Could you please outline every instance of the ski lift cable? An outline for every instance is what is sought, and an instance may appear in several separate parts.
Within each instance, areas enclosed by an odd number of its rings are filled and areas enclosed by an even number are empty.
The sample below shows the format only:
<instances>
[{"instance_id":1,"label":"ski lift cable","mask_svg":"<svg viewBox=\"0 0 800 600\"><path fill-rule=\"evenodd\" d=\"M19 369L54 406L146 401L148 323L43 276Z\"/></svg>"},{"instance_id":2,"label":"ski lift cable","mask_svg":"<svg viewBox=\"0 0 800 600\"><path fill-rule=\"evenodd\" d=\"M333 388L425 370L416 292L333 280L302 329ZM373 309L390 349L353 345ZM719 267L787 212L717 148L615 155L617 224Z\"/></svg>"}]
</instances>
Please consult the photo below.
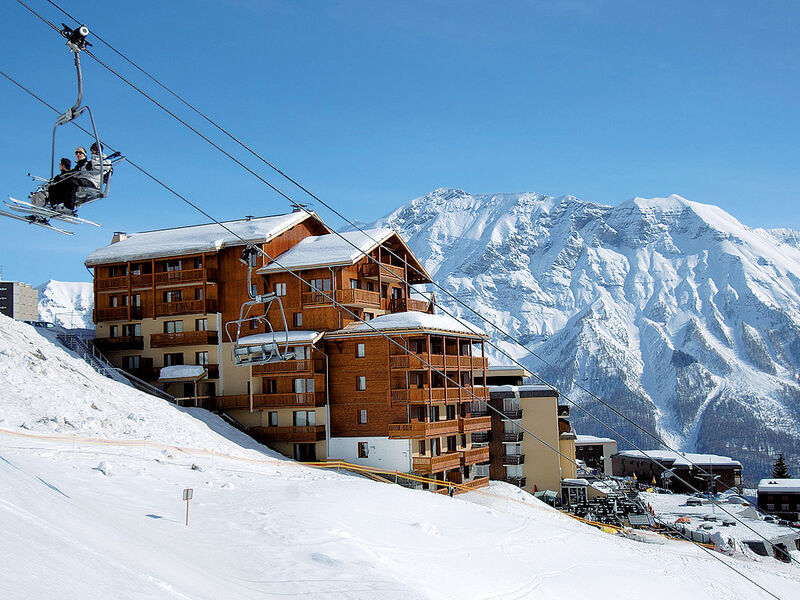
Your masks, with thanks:
<instances>
[{"instance_id":1,"label":"ski lift cable","mask_svg":"<svg viewBox=\"0 0 800 600\"><path fill-rule=\"evenodd\" d=\"M254 176L292 204L308 214L313 214L305 206L295 201L284 192L254 171L231 154L166 107L89 51L85 50L88 55L109 71L193 132ZM186 101L180 100L213 125L279 174L295 185L372 240L378 242L345 216L290 177L251 149ZM536 373L532 373L533 377L557 392L564 399L636 449L656 464L666 470L667 466L651 456L637 444L595 415ZM693 466L703 473L708 473L703 468L692 461L682 453L665 442L660 436L648 430L584 387L578 381L570 380L574 385L617 415L658 442L664 447L678 454ZM521 342L482 315L437 283L433 282L434 286L443 291L486 323L528 352L546 365L556 370L562 371L535 352L529 349ZM101 40L107 46L175 96L180 99L180 96L173 92L165 85L148 74L140 67L106 42ZM389 270L378 261L364 252L339 232L333 232L386 271ZM526 368L512 356L489 340L485 342L521 368ZM56 31L62 31L27 5L21 0L16 1ZM697 493L701 490L676 475L679 481ZM392 255L404 262L421 276L420 271L386 247ZM46 0L52 5L70 18L78 22L74 17L65 11L51 0ZM726 511L722 506L717 504L721 510L733 518L739 520L736 516ZM455 316L444 308L440 307L443 312L451 316ZM208 218L215 221L210 215L203 213ZM403 282L410 286L409 282L402 278ZM526 432L537 439L534 434ZM517 420L510 419L513 423ZM730 485L725 487L730 490Z\"/></svg>"},{"instance_id":2,"label":"ski lift cable","mask_svg":"<svg viewBox=\"0 0 800 600\"><path fill-rule=\"evenodd\" d=\"M295 271L284 267L261 248L249 243L202 208L178 192L167 184L133 161L129 159L128 163L144 175L241 241L247 246L252 247L266 258L273 262L299 280L307 285L311 284ZM388 340L406 353L415 356L432 370L443 376L445 380L454 383L456 387L472 396L473 400L484 404L487 409L503 417L503 412L492 406L483 399L478 397L471 391L414 353L410 351L386 333L377 329L367 321L361 319L347 307L339 303L331 296L322 291L321 293L339 308L349 313L356 319L366 324L375 332ZM708 549L698 544L685 535L685 539L693 543L736 573L769 595L777 600L781 599ZM60 111L0 69L0 74L12 83L55 112ZM571 458L565 455L548 443L518 424L519 429L528 434L561 456L577 465ZM86 129L73 121L75 126L88 134ZM111 145L106 145L110 149L115 150Z\"/></svg>"},{"instance_id":3,"label":"ski lift cable","mask_svg":"<svg viewBox=\"0 0 800 600\"><path fill-rule=\"evenodd\" d=\"M373 242L378 242L358 225L254 150L184 98L148 72L100 36L93 32L94 37L131 65L214 127L281 176L318 202ZM433 280L432 285L509 340L523 349L547 367L563 374L564 370L553 364L510 333L477 311L452 292ZM700 471L706 473L703 468L692 461L683 453L670 445L660 436L629 417L585 387L576 379L568 377L569 382L616 415L669 450L679 455ZM296 202L244 165L174 114L101 61L91 53L87 52L91 57L171 115L259 179L294 205L308 214L313 213L302 204ZM593 414L538 374L533 372L532 376L557 392L572 405L594 418ZM520 367L525 368L520 362L507 352L488 340L488 345ZM375 258L370 256L337 232L333 232L387 272L389 270ZM422 275L419 270L389 248L385 248L388 253L403 262L416 273ZM77 23L81 22L52 0L47 0L52 6ZM602 423L608 429L619 436L617 431L606 424ZM451 316L455 316L444 308L440 307L442 311ZM632 444L638 451L645 452L637 444ZM400 278L405 284L412 285L404 279Z\"/></svg>"},{"instance_id":4,"label":"ski lift cable","mask_svg":"<svg viewBox=\"0 0 800 600\"><path fill-rule=\"evenodd\" d=\"M312 214L304 206L300 205L286 194L271 183L259 175L217 144L196 129L127 79L115 70L106 64L92 53L86 50L86 53L94 59L102 66L108 70L170 115L178 121L250 173L290 202L294 205L298 206L307 213ZM637 444L622 434L613 427L573 400L567 395L561 392L554 386L545 380L539 374L534 373L533 376L544 384L550 387L559 393L561 397L615 434L623 441L627 442L656 464L666 470L667 466L651 456ZM665 447L682 456L686 460L701 471L705 473L706 471L694 463L684 455L678 451L672 448L657 436L623 414L606 402L586 389L577 382L573 381L574 384L610 410L645 433L651 436ZM556 368L551 364L516 340L509 334L458 299L454 295L437 284L434 284L471 311L484 321L491 325L497 330L529 352L534 356L552 368ZM270 163L255 153L232 136L226 132L227 135L245 147L248 151L257 156L264 162L274 169L314 198L319 201L330 210L359 229L363 234L364 232L340 213L306 189L294 180L284 174ZM16 0L23 6L55 30L61 32L58 28L36 12L21 0ZM519 362L492 342L487 340L488 344L507 357L520 367L525 368ZM696 492L700 492L700 490L688 482L679 477L675 477L689 488ZM718 505L721 510L733 518L739 520L736 516L728 512L720 505ZM380 262L365 254L371 260L375 261L381 268L386 269ZM353 245L352 243L337 232L334 232L347 242ZM526 432L536 439L538 439L532 432ZM454 316L446 310L442 309L447 314ZM521 427L521 423L516 423L516 420L510 420L514 422ZM58 7L63 12L74 19L73 17ZM209 218L214 220L210 215L203 213ZM404 279L403 279L406 284L412 285ZM47 0L52 4L56 6L51 0ZM749 528L743 521L742 524ZM219 129L224 131L221 127L217 126ZM413 265L408 265L415 269ZM713 498L712 502L717 502ZM161 83L162 87L166 87ZM366 235L371 238L367 233Z\"/></svg>"}]
</instances>

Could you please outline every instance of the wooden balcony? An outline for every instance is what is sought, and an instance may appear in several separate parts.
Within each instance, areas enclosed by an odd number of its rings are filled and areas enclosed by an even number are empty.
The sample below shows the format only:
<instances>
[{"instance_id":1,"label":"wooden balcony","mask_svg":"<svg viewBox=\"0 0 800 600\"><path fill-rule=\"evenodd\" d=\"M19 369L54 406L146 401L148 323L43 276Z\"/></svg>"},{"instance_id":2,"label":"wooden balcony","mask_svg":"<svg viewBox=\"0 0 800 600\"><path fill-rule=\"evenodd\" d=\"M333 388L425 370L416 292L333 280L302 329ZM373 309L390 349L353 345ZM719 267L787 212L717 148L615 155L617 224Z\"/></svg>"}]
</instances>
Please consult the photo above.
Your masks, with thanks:
<instances>
[{"instance_id":1,"label":"wooden balcony","mask_svg":"<svg viewBox=\"0 0 800 600\"><path fill-rule=\"evenodd\" d=\"M152 287L153 276L150 272L146 274L131 274L130 278L131 288Z\"/></svg>"},{"instance_id":2,"label":"wooden balcony","mask_svg":"<svg viewBox=\"0 0 800 600\"><path fill-rule=\"evenodd\" d=\"M407 353L390 355L390 368L395 369L426 370L429 366L436 369L450 368L462 370L483 370L487 365L487 358L481 357L450 355L445 356L440 354L430 354L426 352L414 353Z\"/></svg>"},{"instance_id":3,"label":"wooden balcony","mask_svg":"<svg viewBox=\"0 0 800 600\"><path fill-rule=\"evenodd\" d=\"M301 393L260 394L252 394L252 409L257 410L271 408L296 407L320 407L325 406L325 392L313 392ZM251 406L251 397L246 394L243 395L232 395L216 396L215 401L216 410L245 409L249 410Z\"/></svg>"},{"instance_id":4,"label":"wooden balcony","mask_svg":"<svg viewBox=\"0 0 800 600\"><path fill-rule=\"evenodd\" d=\"M178 346L188 346L218 344L218 335L216 331L192 331L190 332L182 332L155 334L150 335L150 347L155 348Z\"/></svg>"},{"instance_id":5,"label":"wooden balcony","mask_svg":"<svg viewBox=\"0 0 800 600\"><path fill-rule=\"evenodd\" d=\"M459 451L461 458L461 466L469 465L488 462L490 459L490 454L488 446L484 447L472 448Z\"/></svg>"},{"instance_id":6,"label":"wooden balcony","mask_svg":"<svg viewBox=\"0 0 800 600\"><path fill-rule=\"evenodd\" d=\"M334 291L328 290L321 292L314 291L310 292L304 292L302 295L302 302L303 306L324 306L333 304L331 297L338 303L345 306L372 308L380 308L380 296L378 292L358 289L340 289Z\"/></svg>"},{"instance_id":7,"label":"wooden balcony","mask_svg":"<svg viewBox=\"0 0 800 600\"><path fill-rule=\"evenodd\" d=\"M461 455L457 452L451 452L442 454L438 456L412 456L412 470L418 473L428 474L461 467Z\"/></svg>"},{"instance_id":8,"label":"wooden balcony","mask_svg":"<svg viewBox=\"0 0 800 600\"><path fill-rule=\"evenodd\" d=\"M155 284L158 285L183 283L200 282L204 281L204 269L200 268L201 269L192 269L158 272L154 274Z\"/></svg>"},{"instance_id":9,"label":"wooden balcony","mask_svg":"<svg viewBox=\"0 0 800 600\"><path fill-rule=\"evenodd\" d=\"M413 311L422 312L428 312L430 304L426 301L416 299L404 298L391 298L388 306L389 312L393 313Z\"/></svg>"},{"instance_id":10,"label":"wooden balcony","mask_svg":"<svg viewBox=\"0 0 800 600\"><path fill-rule=\"evenodd\" d=\"M96 280L96 286L97 290L101 290L122 289L127 288L129 284L129 280L128 276L116 276L118 277L98 278Z\"/></svg>"},{"instance_id":11,"label":"wooden balcony","mask_svg":"<svg viewBox=\"0 0 800 600\"><path fill-rule=\"evenodd\" d=\"M189 314L204 314L216 312L217 306L215 300L190 300L188 301L183 301L164 303L157 303L155 309L156 317Z\"/></svg>"},{"instance_id":12,"label":"wooden balcony","mask_svg":"<svg viewBox=\"0 0 800 600\"><path fill-rule=\"evenodd\" d=\"M283 374L292 375L299 373L311 373L323 371L324 367L322 359L305 359L301 360L291 360L260 365L254 365L252 368L252 375L256 376L273 375L279 375Z\"/></svg>"},{"instance_id":13,"label":"wooden balcony","mask_svg":"<svg viewBox=\"0 0 800 600\"><path fill-rule=\"evenodd\" d=\"M361 271L362 277L376 280L380 277L383 281L399 281L405 279L405 272L403 266L398 266L370 261L362 266Z\"/></svg>"},{"instance_id":14,"label":"wooden balcony","mask_svg":"<svg viewBox=\"0 0 800 600\"><path fill-rule=\"evenodd\" d=\"M129 306L121 306L119 307L115 307L99 308L94 310L94 319L95 323L106 321L125 320L129 320Z\"/></svg>"},{"instance_id":15,"label":"wooden balcony","mask_svg":"<svg viewBox=\"0 0 800 600\"><path fill-rule=\"evenodd\" d=\"M422 439L455 434L459 434L458 421L454 419L452 420L439 421L431 422L413 421L410 423L388 424L388 435L390 439Z\"/></svg>"},{"instance_id":16,"label":"wooden balcony","mask_svg":"<svg viewBox=\"0 0 800 600\"><path fill-rule=\"evenodd\" d=\"M471 400L472 396L465 390L461 390L461 397L459 388L454 387L448 388L431 388L426 386L421 388L401 389L396 389L391 391L392 399L392 404L428 404L434 402L442 402L464 400Z\"/></svg>"},{"instance_id":17,"label":"wooden balcony","mask_svg":"<svg viewBox=\"0 0 800 600\"><path fill-rule=\"evenodd\" d=\"M121 337L107 338L96 338L92 341L93 345L102 351L137 350L144 349L143 336L119 336Z\"/></svg>"},{"instance_id":18,"label":"wooden balcony","mask_svg":"<svg viewBox=\"0 0 800 600\"><path fill-rule=\"evenodd\" d=\"M524 464L525 458L525 454L504 454L502 457L502 465L519 465Z\"/></svg>"},{"instance_id":19,"label":"wooden balcony","mask_svg":"<svg viewBox=\"0 0 800 600\"><path fill-rule=\"evenodd\" d=\"M295 426L261 427L253 427L248 429L248 433L258 441L266 443L275 442L313 442L325 440L325 425L316 425L314 426Z\"/></svg>"},{"instance_id":20,"label":"wooden balcony","mask_svg":"<svg viewBox=\"0 0 800 600\"><path fill-rule=\"evenodd\" d=\"M458 418L459 428L460 433L469 433L481 431L487 431L491 429L491 416L482 416L480 417L472 417Z\"/></svg>"}]
</instances>

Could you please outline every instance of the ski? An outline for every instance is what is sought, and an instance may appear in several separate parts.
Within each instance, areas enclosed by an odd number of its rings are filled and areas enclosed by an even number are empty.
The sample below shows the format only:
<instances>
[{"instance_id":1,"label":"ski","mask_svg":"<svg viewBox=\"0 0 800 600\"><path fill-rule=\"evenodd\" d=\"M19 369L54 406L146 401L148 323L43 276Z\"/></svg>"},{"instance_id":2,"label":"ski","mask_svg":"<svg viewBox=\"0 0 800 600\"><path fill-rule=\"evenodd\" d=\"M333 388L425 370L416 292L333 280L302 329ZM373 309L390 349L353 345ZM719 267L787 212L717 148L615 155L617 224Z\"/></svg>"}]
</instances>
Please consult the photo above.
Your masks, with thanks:
<instances>
[{"instance_id":1,"label":"ski","mask_svg":"<svg viewBox=\"0 0 800 600\"><path fill-rule=\"evenodd\" d=\"M101 224L75 216L70 212L64 212L50 208L39 206L13 198L9 196L11 203L5 202L6 206L13 210L48 219L54 219L75 224L85 224L97 227L102 227Z\"/></svg>"},{"instance_id":2,"label":"ski","mask_svg":"<svg viewBox=\"0 0 800 600\"><path fill-rule=\"evenodd\" d=\"M45 220L39 220L35 217L31 215L31 216L27 218L19 215L0 210L0 215L4 216L25 222L29 224L35 225L67 235L74 235L74 233L51 225Z\"/></svg>"}]
</instances>

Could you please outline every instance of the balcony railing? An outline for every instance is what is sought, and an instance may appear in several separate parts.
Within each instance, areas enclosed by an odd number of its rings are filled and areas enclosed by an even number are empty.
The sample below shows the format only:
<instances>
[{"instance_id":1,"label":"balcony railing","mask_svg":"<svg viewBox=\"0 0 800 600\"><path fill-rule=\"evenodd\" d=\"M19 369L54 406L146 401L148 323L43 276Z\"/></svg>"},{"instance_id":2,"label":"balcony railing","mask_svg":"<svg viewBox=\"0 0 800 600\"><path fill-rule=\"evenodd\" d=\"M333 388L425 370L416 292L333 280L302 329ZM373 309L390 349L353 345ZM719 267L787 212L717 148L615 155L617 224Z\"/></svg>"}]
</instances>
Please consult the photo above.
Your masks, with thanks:
<instances>
[{"instance_id":1,"label":"balcony railing","mask_svg":"<svg viewBox=\"0 0 800 600\"><path fill-rule=\"evenodd\" d=\"M488 443L490 440L490 432L475 432L471 434L471 439L472 443Z\"/></svg>"},{"instance_id":2,"label":"balcony railing","mask_svg":"<svg viewBox=\"0 0 800 600\"><path fill-rule=\"evenodd\" d=\"M407 298L391 298L389 304L389 311L392 313L412 311L427 312L429 306L428 302L420 300Z\"/></svg>"},{"instance_id":3,"label":"balcony railing","mask_svg":"<svg viewBox=\"0 0 800 600\"><path fill-rule=\"evenodd\" d=\"M162 303L157 303L155 312L156 316L165 316L185 314L194 314L216 312L216 300L190 300L188 301L182 301Z\"/></svg>"},{"instance_id":4,"label":"balcony railing","mask_svg":"<svg viewBox=\"0 0 800 600\"><path fill-rule=\"evenodd\" d=\"M257 440L263 442L310 442L321 441L325 439L325 425L316 425L314 426L288 426L266 427L253 427L248 429L248 433Z\"/></svg>"},{"instance_id":5,"label":"balcony railing","mask_svg":"<svg viewBox=\"0 0 800 600\"><path fill-rule=\"evenodd\" d=\"M479 447L477 448L472 448L460 451L461 457L461 466L488 462L490 459L489 447Z\"/></svg>"},{"instance_id":6,"label":"balcony railing","mask_svg":"<svg viewBox=\"0 0 800 600\"><path fill-rule=\"evenodd\" d=\"M507 465L519 465L524 464L525 458L525 454L504 454L502 457L502 464Z\"/></svg>"},{"instance_id":7,"label":"balcony railing","mask_svg":"<svg viewBox=\"0 0 800 600\"><path fill-rule=\"evenodd\" d=\"M174 346L179 346L202 345L217 344L218 340L218 335L216 331L193 331L189 332L181 332L154 334L150 335L150 344L152 348L156 348Z\"/></svg>"},{"instance_id":8,"label":"balcony railing","mask_svg":"<svg viewBox=\"0 0 800 600\"><path fill-rule=\"evenodd\" d=\"M458 421L454 419L450 420L429 422L415 421L410 423L388 424L388 434L390 439L418 439L456 434L459 433Z\"/></svg>"},{"instance_id":9,"label":"balcony railing","mask_svg":"<svg viewBox=\"0 0 800 600\"><path fill-rule=\"evenodd\" d=\"M119 320L129 320L129 313L128 306L121 306L119 307L112 307L95 309L95 322Z\"/></svg>"},{"instance_id":10,"label":"balcony railing","mask_svg":"<svg viewBox=\"0 0 800 600\"><path fill-rule=\"evenodd\" d=\"M502 442L511 442L518 443L523 440L523 432L503 432L502 437Z\"/></svg>"},{"instance_id":11,"label":"balcony railing","mask_svg":"<svg viewBox=\"0 0 800 600\"><path fill-rule=\"evenodd\" d=\"M366 278L377 279L380 273L381 280L403 280L405 275L404 268L384 263L379 263L370 261L362 266L362 276Z\"/></svg>"},{"instance_id":12,"label":"balcony railing","mask_svg":"<svg viewBox=\"0 0 800 600\"><path fill-rule=\"evenodd\" d=\"M154 274L156 285L163 284L198 282L204 281L204 269L200 268L201 269L193 269L170 271L158 272Z\"/></svg>"},{"instance_id":13,"label":"balcony railing","mask_svg":"<svg viewBox=\"0 0 800 600\"><path fill-rule=\"evenodd\" d=\"M272 375L289 374L318 372L323 370L323 361L320 359L304 359L300 360L290 360L260 365L254 365L251 373L255 376Z\"/></svg>"},{"instance_id":14,"label":"balcony railing","mask_svg":"<svg viewBox=\"0 0 800 600\"><path fill-rule=\"evenodd\" d=\"M505 418L508 419L518 420L522 418L522 409L517 409L515 410L504 410L502 411Z\"/></svg>"},{"instance_id":15,"label":"balcony railing","mask_svg":"<svg viewBox=\"0 0 800 600\"><path fill-rule=\"evenodd\" d=\"M475 396L482 398L481 392L476 393L471 390L482 390L486 388L472 388L468 386L463 389L455 387L443 388L437 387L431 388L426 386L421 388L401 389L393 389L391 392L393 404L420 404L434 402L455 401L459 400L466 401L470 401L475 400Z\"/></svg>"},{"instance_id":16,"label":"balcony railing","mask_svg":"<svg viewBox=\"0 0 800 600\"><path fill-rule=\"evenodd\" d=\"M128 287L128 276L115 276L117 277L101 278L97 278L96 283L96 288L99 290L120 289Z\"/></svg>"},{"instance_id":17,"label":"balcony railing","mask_svg":"<svg viewBox=\"0 0 800 600\"><path fill-rule=\"evenodd\" d=\"M121 337L105 338L95 338L92 343L98 348L104 351L129 350L139 349L140 351L144 346L142 336L119 336Z\"/></svg>"},{"instance_id":18,"label":"balcony railing","mask_svg":"<svg viewBox=\"0 0 800 600\"><path fill-rule=\"evenodd\" d=\"M139 287L152 286L153 276L150 272L146 274L132 274L130 277L131 283L131 287Z\"/></svg>"},{"instance_id":19,"label":"balcony railing","mask_svg":"<svg viewBox=\"0 0 800 600\"><path fill-rule=\"evenodd\" d=\"M489 477L488 476L484 477L477 477L471 480L464 481L461 485L466 488L475 489L485 487L489 485Z\"/></svg>"},{"instance_id":20,"label":"balcony railing","mask_svg":"<svg viewBox=\"0 0 800 600\"><path fill-rule=\"evenodd\" d=\"M525 487L526 483L526 477L508 476L504 478L506 482L521 488Z\"/></svg>"},{"instance_id":21,"label":"balcony railing","mask_svg":"<svg viewBox=\"0 0 800 600\"><path fill-rule=\"evenodd\" d=\"M372 291L357 289L340 289L335 291L327 290L320 292L316 291L306 292L302 293L302 302L303 306L316 306L332 305L331 297L333 297L337 303L347 306L366 307L380 307L380 293Z\"/></svg>"},{"instance_id":22,"label":"balcony railing","mask_svg":"<svg viewBox=\"0 0 800 600\"><path fill-rule=\"evenodd\" d=\"M459 453L455 452L441 454L438 456L412 456L412 468L415 472L428 474L461 467L461 458Z\"/></svg>"},{"instance_id":23,"label":"balcony railing","mask_svg":"<svg viewBox=\"0 0 800 600\"><path fill-rule=\"evenodd\" d=\"M252 394L252 408L255 410L269 408L296 407L318 407L325 406L325 392L298 392L294 393L260 394ZM215 406L218 410L241 409L251 409L251 397L245 393L244 395L232 395L216 396L215 401Z\"/></svg>"},{"instance_id":24,"label":"balcony railing","mask_svg":"<svg viewBox=\"0 0 800 600\"><path fill-rule=\"evenodd\" d=\"M459 431L462 433L468 433L480 431L486 431L491 429L491 416L481 416L479 417L467 417L458 419L459 425Z\"/></svg>"}]
</instances>

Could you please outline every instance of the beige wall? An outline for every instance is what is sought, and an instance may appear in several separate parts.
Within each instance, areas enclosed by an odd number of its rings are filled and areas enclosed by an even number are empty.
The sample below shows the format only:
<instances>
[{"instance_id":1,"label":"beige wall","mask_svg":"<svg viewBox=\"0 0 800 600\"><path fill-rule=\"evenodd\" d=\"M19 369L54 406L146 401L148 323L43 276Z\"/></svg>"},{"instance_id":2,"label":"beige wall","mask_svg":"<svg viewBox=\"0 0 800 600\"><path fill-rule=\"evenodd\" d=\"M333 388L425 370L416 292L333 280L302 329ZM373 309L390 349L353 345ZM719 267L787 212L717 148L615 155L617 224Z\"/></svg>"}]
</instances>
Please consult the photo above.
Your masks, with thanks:
<instances>
[{"instance_id":1,"label":"beige wall","mask_svg":"<svg viewBox=\"0 0 800 600\"><path fill-rule=\"evenodd\" d=\"M559 450L563 456L559 456L559 459L562 479L573 479L577 477L577 467L575 463L575 435L571 433L561 434L559 441Z\"/></svg>"},{"instance_id":2,"label":"beige wall","mask_svg":"<svg viewBox=\"0 0 800 600\"><path fill-rule=\"evenodd\" d=\"M520 397L520 406L522 413L521 425L525 429L532 432L549 446L527 434L523 435L522 451L525 456L525 462L523 466L523 473L526 478L526 491L533 492L535 487L538 491L549 490L560 492L561 471L559 455L550 448L560 448L557 419L557 399L554 395L550 397Z\"/></svg>"}]
</instances>

